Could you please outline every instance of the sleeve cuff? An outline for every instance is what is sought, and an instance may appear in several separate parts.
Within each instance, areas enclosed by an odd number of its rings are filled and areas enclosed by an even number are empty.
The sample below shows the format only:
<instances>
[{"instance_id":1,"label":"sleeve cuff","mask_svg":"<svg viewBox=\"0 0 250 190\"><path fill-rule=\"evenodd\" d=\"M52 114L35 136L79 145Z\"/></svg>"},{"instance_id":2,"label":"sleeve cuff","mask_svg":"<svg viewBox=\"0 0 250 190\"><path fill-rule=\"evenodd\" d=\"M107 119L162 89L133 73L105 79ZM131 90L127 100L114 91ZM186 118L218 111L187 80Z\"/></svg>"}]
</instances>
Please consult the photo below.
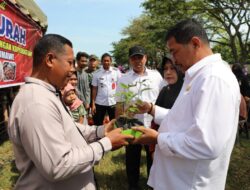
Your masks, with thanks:
<instances>
[{"instance_id":1,"label":"sleeve cuff","mask_svg":"<svg viewBox=\"0 0 250 190\"><path fill-rule=\"evenodd\" d=\"M95 164L97 162L103 157L104 153L105 153L111 150L112 148L111 142L108 137L105 137L100 140L92 143L90 145L93 151L94 156L93 160L93 164Z\"/></svg>"},{"instance_id":2,"label":"sleeve cuff","mask_svg":"<svg viewBox=\"0 0 250 190\"><path fill-rule=\"evenodd\" d=\"M103 138L105 135L105 126L103 125L99 126L97 126L96 129L96 136L99 138Z\"/></svg>"},{"instance_id":3,"label":"sleeve cuff","mask_svg":"<svg viewBox=\"0 0 250 190\"><path fill-rule=\"evenodd\" d=\"M155 109L154 122L159 125L160 125L162 121L168 113L169 111L169 109L166 109L159 106L155 105Z\"/></svg>"},{"instance_id":4,"label":"sleeve cuff","mask_svg":"<svg viewBox=\"0 0 250 190\"><path fill-rule=\"evenodd\" d=\"M102 138L100 141L99 139L100 144L101 142L104 148L104 151L107 152L111 150L112 149L112 145L110 139L107 137Z\"/></svg>"}]
</instances>

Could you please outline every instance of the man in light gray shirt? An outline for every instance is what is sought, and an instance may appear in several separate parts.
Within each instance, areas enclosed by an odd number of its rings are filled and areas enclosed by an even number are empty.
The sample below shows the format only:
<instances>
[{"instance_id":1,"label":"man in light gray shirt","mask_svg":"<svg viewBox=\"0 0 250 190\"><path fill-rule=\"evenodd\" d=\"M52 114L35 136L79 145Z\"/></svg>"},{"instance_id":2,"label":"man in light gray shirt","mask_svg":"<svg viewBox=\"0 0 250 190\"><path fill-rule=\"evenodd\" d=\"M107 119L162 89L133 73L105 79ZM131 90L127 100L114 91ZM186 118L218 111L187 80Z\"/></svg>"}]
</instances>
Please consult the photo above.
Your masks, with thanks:
<instances>
[{"instance_id":1,"label":"man in light gray shirt","mask_svg":"<svg viewBox=\"0 0 250 190\"><path fill-rule=\"evenodd\" d=\"M84 52L78 52L76 56L77 68L76 67L77 72L77 76L78 80L77 87L79 90L80 95L80 99L83 101L85 108L88 112L90 104L90 96L91 90L89 84L89 80L88 75L86 72L88 60L88 54Z\"/></svg>"},{"instance_id":2,"label":"man in light gray shirt","mask_svg":"<svg viewBox=\"0 0 250 190\"><path fill-rule=\"evenodd\" d=\"M93 165L103 157L104 153L112 149L118 148L127 144L127 139L134 137L121 134L121 129L113 129L113 121L105 126L93 127L74 123L72 118L65 107L60 100L60 95L59 90L66 85L69 79L74 58L72 44L69 40L59 35L54 34L50 34L44 36L37 44L34 49L33 58L33 71L31 77L27 77L24 84L21 88L13 103L9 120L8 132L13 145L17 169L21 172L15 188L18 189L33 189L56 190L73 189L96 190L92 169Z\"/></svg>"}]
</instances>

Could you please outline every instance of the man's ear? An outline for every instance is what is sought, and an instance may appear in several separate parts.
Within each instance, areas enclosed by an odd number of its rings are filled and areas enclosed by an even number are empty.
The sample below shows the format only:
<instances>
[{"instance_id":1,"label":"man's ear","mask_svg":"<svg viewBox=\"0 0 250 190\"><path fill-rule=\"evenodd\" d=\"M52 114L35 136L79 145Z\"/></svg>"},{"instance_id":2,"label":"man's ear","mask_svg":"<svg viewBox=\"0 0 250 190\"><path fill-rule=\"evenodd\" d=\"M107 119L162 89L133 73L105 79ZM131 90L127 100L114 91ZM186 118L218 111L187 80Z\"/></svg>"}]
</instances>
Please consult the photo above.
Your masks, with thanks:
<instances>
[{"instance_id":1,"label":"man's ear","mask_svg":"<svg viewBox=\"0 0 250 190\"><path fill-rule=\"evenodd\" d=\"M45 65L50 68L54 67L53 66L53 64L55 57L53 53L47 53L45 57Z\"/></svg>"},{"instance_id":2,"label":"man's ear","mask_svg":"<svg viewBox=\"0 0 250 190\"><path fill-rule=\"evenodd\" d=\"M200 48L201 44L201 42L200 38L193 36L195 37L192 37L191 41L192 45L194 48L194 49L199 48Z\"/></svg>"}]
</instances>

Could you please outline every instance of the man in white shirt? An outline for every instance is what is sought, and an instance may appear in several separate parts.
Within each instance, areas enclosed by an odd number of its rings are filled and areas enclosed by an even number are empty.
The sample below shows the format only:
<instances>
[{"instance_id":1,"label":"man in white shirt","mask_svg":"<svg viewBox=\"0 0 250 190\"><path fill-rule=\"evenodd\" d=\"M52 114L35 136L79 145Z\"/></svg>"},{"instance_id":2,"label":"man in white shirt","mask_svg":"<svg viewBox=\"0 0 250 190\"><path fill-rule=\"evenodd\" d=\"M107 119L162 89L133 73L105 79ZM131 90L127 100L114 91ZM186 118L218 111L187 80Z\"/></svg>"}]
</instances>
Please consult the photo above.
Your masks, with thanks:
<instances>
[{"instance_id":1,"label":"man in white shirt","mask_svg":"<svg viewBox=\"0 0 250 190\"><path fill-rule=\"evenodd\" d=\"M25 83L20 89L12 105L9 121L8 131L10 139L13 144L16 165L20 173L15 189L23 190L30 189L35 189L66 190L70 189L85 190L96 190L92 168L94 164L98 163L105 153L113 148L118 148L123 145L127 145L127 138L133 138L133 136L126 135L121 135L121 129L115 129L111 131L112 126L109 124L105 126L93 127L74 123L73 119L66 108L60 100L60 91L68 82L73 64L74 56L71 42L62 36L54 34L48 34L41 38L35 46L33 56L33 69L31 77L25 78Z\"/></svg>"},{"instance_id":2,"label":"man in white shirt","mask_svg":"<svg viewBox=\"0 0 250 190\"><path fill-rule=\"evenodd\" d=\"M158 96L160 90L160 86L163 79L158 71L154 70L146 69L145 65L147 61L147 56L145 51L143 47L139 46L134 46L129 49L129 59L132 69L127 73L120 78L118 82L117 92L118 94L125 91L127 90L120 87L121 82L122 84L134 86L128 89L135 94L139 95L131 101L135 101L137 97L142 101L146 101L155 102ZM142 145L130 145L126 147L126 170L128 179L129 187L131 190L140 188L138 186L140 171L140 162ZM144 114L136 114L134 117L143 123L145 127L151 127L152 116L146 113ZM123 103L124 99L117 97L117 104L116 117L122 114ZM149 153L149 147L145 144L145 148L147 156L147 164L148 174L152 163L151 157ZM143 88L147 88L149 89L142 92L139 91Z\"/></svg>"},{"instance_id":3,"label":"man in white shirt","mask_svg":"<svg viewBox=\"0 0 250 190\"><path fill-rule=\"evenodd\" d=\"M185 80L181 91L176 101L171 110L166 110L157 106L147 103L142 104L140 109L144 112L150 112L154 117L155 122L161 124L158 132L152 129L138 127L134 128L143 132L144 134L141 138L134 141L136 143L149 144L156 143L156 149L148 183L155 190L183 190L187 189L204 190L224 190L230 157L234 144L237 130L239 113L240 97L239 86L235 77L226 62L222 60L220 54L214 54L210 48L208 39L205 31L199 23L193 19L187 19L179 23L169 30L166 37L167 46L175 61L185 73Z\"/></svg>"},{"instance_id":4,"label":"man in white shirt","mask_svg":"<svg viewBox=\"0 0 250 190\"><path fill-rule=\"evenodd\" d=\"M114 119L115 117L115 107L116 103L115 96L117 86L117 82L118 80L121 76L121 72L116 68L111 66L112 62L112 58L110 54L106 53L105 52L102 56L101 60L102 64L102 67L93 73L92 86L92 102L91 100L92 106L91 108L95 126L96 125L101 125L107 112L108 115L110 120Z\"/></svg>"}]
</instances>

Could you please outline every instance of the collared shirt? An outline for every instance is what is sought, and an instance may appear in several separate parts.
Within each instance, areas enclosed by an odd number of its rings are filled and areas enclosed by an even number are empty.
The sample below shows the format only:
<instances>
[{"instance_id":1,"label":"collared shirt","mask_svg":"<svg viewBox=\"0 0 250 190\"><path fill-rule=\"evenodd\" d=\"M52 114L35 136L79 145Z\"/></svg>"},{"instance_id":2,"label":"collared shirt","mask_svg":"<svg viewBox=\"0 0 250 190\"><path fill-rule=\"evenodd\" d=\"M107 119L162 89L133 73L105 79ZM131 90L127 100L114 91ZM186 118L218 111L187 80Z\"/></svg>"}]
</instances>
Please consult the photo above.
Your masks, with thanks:
<instances>
[{"instance_id":1,"label":"collared shirt","mask_svg":"<svg viewBox=\"0 0 250 190\"><path fill-rule=\"evenodd\" d=\"M230 157L234 144L237 130L239 113L240 97L239 86L235 77L230 68L221 58L220 54L215 54L206 57L192 66L186 71L184 83L181 91L176 101L171 110L166 110L167 115L162 114L162 109L156 106L155 115L155 121L160 123L158 142L154 156L154 161L150 173L148 184L156 190L178 190L182 189L209 190L224 190Z\"/></svg>"},{"instance_id":2,"label":"collared shirt","mask_svg":"<svg viewBox=\"0 0 250 190\"><path fill-rule=\"evenodd\" d=\"M132 70L127 73L120 78L118 82L117 93L119 93L127 90L122 88L120 85L122 83L126 84L135 85L134 87L129 88L129 90L135 94L137 94L132 101L136 101L136 99L139 99L143 101L152 102L154 103L156 100L160 91L160 87L163 79L159 72L156 70L151 70L146 68L144 73L143 75L139 75ZM146 113L144 114L137 114L134 116L142 122L143 122L145 127L149 127L151 126L152 116ZM123 101L122 97L117 97L117 102L123 102ZM144 88L149 88L149 90L146 90L141 93L139 93L139 91Z\"/></svg>"},{"instance_id":3,"label":"collared shirt","mask_svg":"<svg viewBox=\"0 0 250 190\"><path fill-rule=\"evenodd\" d=\"M53 86L38 79L28 77L24 80L29 84L24 84L21 88L13 103L10 114L8 132L13 145L17 169L20 171L20 176L15 189L41 189L56 190L77 189L92 190L96 189L92 170L92 166L101 159L103 152L101 142L106 152L111 149L111 141L106 137L102 138L99 142L92 142L98 137L104 137L104 128L101 126L97 128L74 123L72 117L68 114L60 100L55 94L56 90ZM82 132L82 136L76 127L76 124Z\"/></svg>"},{"instance_id":4,"label":"collared shirt","mask_svg":"<svg viewBox=\"0 0 250 190\"><path fill-rule=\"evenodd\" d=\"M103 67L93 73L92 85L98 88L97 93L97 95L95 101L96 104L106 106L111 106L116 104L115 95L117 86L117 82L120 77L121 77L121 73L119 70L119 69L112 67L111 66L109 70L104 70Z\"/></svg>"}]
</instances>

